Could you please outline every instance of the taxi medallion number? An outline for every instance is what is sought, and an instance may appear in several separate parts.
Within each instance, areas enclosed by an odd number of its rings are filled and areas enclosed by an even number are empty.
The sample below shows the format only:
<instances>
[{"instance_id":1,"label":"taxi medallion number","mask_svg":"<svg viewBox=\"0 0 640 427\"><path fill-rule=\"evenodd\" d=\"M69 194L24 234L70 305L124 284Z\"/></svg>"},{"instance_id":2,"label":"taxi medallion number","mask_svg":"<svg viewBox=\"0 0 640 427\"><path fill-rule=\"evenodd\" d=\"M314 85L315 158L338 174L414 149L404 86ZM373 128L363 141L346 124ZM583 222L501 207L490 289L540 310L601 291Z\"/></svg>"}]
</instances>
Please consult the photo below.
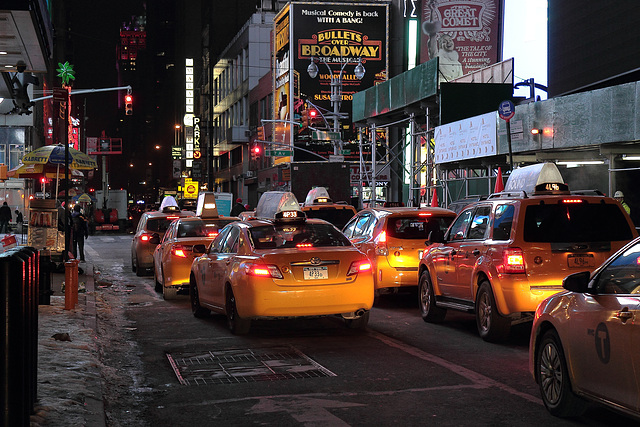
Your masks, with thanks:
<instances>
[{"instance_id":1,"label":"taxi medallion number","mask_svg":"<svg viewBox=\"0 0 640 427\"><path fill-rule=\"evenodd\" d=\"M589 254L583 255L577 255L573 254L568 256L567 260L568 264L568 267L572 268L595 267L595 261L593 255Z\"/></svg>"},{"instance_id":2,"label":"taxi medallion number","mask_svg":"<svg viewBox=\"0 0 640 427\"><path fill-rule=\"evenodd\" d=\"M303 267L304 280L309 280L328 279L328 267Z\"/></svg>"}]
</instances>

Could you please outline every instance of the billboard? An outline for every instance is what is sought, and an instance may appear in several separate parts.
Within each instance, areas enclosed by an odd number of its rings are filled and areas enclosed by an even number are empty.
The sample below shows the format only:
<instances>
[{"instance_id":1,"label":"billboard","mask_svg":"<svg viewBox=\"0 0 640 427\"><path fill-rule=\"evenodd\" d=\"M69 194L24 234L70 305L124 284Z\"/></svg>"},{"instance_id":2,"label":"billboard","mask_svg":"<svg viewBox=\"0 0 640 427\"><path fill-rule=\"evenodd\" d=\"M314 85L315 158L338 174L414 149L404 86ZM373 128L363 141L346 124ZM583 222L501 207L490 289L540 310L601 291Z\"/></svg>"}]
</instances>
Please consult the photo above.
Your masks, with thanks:
<instances>
[{"instance_id":1,"label":"billboard","mask_svg":"<svg viewBox=\"0 0 640 427\"><path fill-rule=\"evenodd\" d=\"M439 57L439 81L449 81L501 61L503 0L423 0L420 48L420 63Z\"/></svg>"},{"instance_id":2,"label":"billboard","mask_svg":"<svg viewBox=\"0 0 640 427\"><path fill-rule=\"evenodd\" d=\"M275 18L274 44L275 48L274 107L280 118L285 117L299 125L293 126L291 134L295 141L311 141L312 133L304 126L302 118L311 107L321 113L313 127L318 129L333 130L334 102L339 102L340 128L344 142L355 138L350 119L351 105L353 94L386 80L388 67L389 5L385 3L347 3L318 2L314 3L296 2L289 5ZM356 77L355 68L360 62L364 67L365 73L361 80ZM335 87L339 78L340 82L338 97L332 102L332 79ZM312 77L307 70L312 61L318 69L317 76Z\"/></svg>"}]
</instances>

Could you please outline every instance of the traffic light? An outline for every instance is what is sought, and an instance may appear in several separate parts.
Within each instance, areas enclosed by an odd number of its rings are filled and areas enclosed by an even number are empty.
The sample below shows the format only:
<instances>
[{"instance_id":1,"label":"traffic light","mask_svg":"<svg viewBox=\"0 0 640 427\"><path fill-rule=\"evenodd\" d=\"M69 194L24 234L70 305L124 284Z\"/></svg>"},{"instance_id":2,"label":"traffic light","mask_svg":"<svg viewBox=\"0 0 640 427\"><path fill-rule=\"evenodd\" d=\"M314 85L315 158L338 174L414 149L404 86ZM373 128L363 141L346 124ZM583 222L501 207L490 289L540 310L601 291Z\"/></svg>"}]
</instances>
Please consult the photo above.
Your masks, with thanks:
<instances>
[{"instance_id":1,"label":"traffic light","mask_svg":"<svg viewBox=\"0 0 640 427\"><path fill-rule=\"evenodd\" d=\"M265 127L261 126L257 128L257 139L261 141L264 141L265 139L264 132L264 128Z\"/></svg>"},{"instance_id":2,"label":"traffic light","mask_svg":"<svg viewBox=\"0 0 640 427\"><path fill-rule=\"evenodd\" d=\"M315 109L312 108L308 110L308 126L313 127L317 127L317 123L318 124L321 117L320 113Z\"/></svg>"},{"instance_id":3,"label":"traffic light","mask_svg":"<svg viewBox=\"0 0 640 427\"><path fill-rule=\"evenodd\" d=\"M252 160L257 160L260 156L262 152L262 149L259 143L254 143L251 148L251 156Z\"/></svg>"},{"instance_id":4,"label":"traffic light","mask_svg":"<svg viewBox=\"0 0 640 427\"><path fill-rule=\"evenodd\" d=\"M300 128L303 129L309 126L309 114L307 109L305 107L305 109L301 111L301 117L300 124Z\"/></svg>"},{"instance_id":5,"label":"traffic light","mask_svg":"<svg viewBox=\"0 0 640 427\"><path fill-rule=\"evenodd\" d=\"M133 113L132 105L133 99L132 95L131 94L127 94L126 96L125 94L125 114L128 115L132 115Z\"/></svg>"}]
</instances>

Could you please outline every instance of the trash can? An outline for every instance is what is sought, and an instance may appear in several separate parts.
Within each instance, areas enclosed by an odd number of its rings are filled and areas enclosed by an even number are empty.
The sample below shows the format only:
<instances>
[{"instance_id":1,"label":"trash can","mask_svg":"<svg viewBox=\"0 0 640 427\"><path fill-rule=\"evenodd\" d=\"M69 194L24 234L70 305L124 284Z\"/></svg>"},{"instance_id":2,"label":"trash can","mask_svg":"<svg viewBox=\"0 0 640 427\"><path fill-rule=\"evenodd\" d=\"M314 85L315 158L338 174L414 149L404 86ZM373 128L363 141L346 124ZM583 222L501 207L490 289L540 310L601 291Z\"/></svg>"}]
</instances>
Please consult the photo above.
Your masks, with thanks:
<instances>
[{"instance_id":1,"label":"trash can","mask_svg":"<svg viewBox=\"0 0 640 427\"><path fill-rule=\"evenodd\" d=\"M0 403L3 407L1 425L29 426L29 418L34 406L37 389L37 306L34 302L34 256L26 250L13 249L0 254L0 310L3 314L2 319L2 332L0 336L2 352L0 358Z\"/></svg>"}]
</instances>

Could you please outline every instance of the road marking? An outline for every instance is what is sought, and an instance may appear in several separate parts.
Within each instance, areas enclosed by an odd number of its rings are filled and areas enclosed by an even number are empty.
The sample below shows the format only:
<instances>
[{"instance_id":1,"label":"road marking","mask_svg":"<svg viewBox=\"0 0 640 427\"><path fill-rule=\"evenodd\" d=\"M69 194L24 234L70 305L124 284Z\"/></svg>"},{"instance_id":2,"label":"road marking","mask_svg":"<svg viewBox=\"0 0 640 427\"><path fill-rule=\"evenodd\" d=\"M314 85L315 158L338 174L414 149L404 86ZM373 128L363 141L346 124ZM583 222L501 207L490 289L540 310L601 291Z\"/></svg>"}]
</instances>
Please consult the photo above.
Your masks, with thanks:
<instances>
[{"instance_id":1,"label":"road marking","mask_svg":"<svg viewBox=\"0 0 640 427\"><path fill-rule=\"evenodd\" d=\"M331 413L326 409L346 408L367 405L356 403L351 403L340 401L299 397L292 399L286 398L286 401L279 397L277 399L269 398L260 398L258 402L246 414L259 414L279 412L287 412L293 418L304 425L348 426L350 425Z\"/></svg>"},{"instance_id":2,"label":"road marking","mask_svg":"<svg viewBox=\"0 0 640 427\"><path fill-rule=\"evenodd\" d=\"M517 390L505 384L501 383L483 375L423 351L415 347L408 345L383 334L369 330L368 335L388 345L420 359L439 365L471 381L484 387L495 387L513 395L518 396L528 401L542 405L544 404L541 399L526 393Z\"/></svg>"}]
</instances>

